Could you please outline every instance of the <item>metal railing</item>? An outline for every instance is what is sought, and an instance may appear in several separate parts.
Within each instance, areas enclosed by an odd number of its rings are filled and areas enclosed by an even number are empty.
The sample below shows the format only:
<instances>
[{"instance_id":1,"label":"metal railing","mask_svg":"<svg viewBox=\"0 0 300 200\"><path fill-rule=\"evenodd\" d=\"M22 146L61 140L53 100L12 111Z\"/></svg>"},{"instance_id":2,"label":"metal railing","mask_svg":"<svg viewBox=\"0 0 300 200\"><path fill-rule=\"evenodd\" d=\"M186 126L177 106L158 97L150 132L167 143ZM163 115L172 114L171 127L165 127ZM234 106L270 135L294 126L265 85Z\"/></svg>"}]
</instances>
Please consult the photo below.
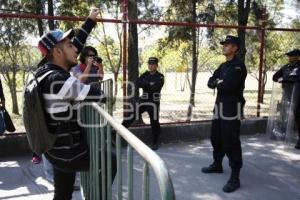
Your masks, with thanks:
<instances>
[{"instance_id":1,"label":"metal railing","mask_svg":"<svg viewBox=\"0 0 300 200\"><path fill-rule=\"evenodd\" d=\"M156 177L160 191L162 200L175 200L175 195L171 178L164 162L160 157L141 141L132 133L118 122L112 117L112 81L110 80L102 82L101 86L107 96L108 96L106 104L101 106L96 103L91 103L83 105L82 109L83 122L84 124L90 151L90 171L81 173L81 182L83 197L89 200L112 200L112 185L115 174L117 187L116 194L118 200L124 199L123 198L122 151L122 137L127 143L127 183L128 191L126 199L130 200L134 198L133 191L133 176L134 172L133 167L133 153L135 150L140 157L144 160L143 172L142 199L145 200L149 200L150 196L149 192L150 184L149 169L152 168ZM112 135L112 127L115 131L116 135ZM116 175L113 169L116 164Z\"/></svg>"}]
</instances>

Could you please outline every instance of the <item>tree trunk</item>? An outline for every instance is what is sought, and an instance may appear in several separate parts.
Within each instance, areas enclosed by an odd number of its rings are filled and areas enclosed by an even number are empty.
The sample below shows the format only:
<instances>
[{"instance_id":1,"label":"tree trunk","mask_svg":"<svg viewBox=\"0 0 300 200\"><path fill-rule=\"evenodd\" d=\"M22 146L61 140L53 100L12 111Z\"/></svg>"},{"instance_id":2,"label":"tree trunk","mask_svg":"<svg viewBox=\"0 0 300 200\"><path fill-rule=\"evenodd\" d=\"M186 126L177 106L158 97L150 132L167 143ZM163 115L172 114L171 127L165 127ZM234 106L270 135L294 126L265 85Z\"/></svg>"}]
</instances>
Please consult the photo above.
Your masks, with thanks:
<instances>
[{"instance_id":1,"label":"tree trunk","mask_svg":"<svg viewBox=\"0 0 300 200\"><path fill-rule=\"evenodd\" d=\"M191 93L190 94L190 99L187 116L187 121L190 121L191 119L192 112L193 108L195 105L195 92L197 73L198 58L197 47L197 29L193 27L192 32L192 72L192 81L190 89ZM192 2L193 6L192 4L193 9L192 10L192 14L193 22L196 22L197 18L196 9L196 1L193 0Z\"/></svg>"},{"instance_id":2,"label":"tree trunk","mask_svg":"<svg viewBox=\"0 0 300 200\"><path fill-rule=\"evenodd\" d=\"M12 88L14 89L10 90L11 94L12 102L12 112L17 115L19 115L18 103L17 96L16 88Z\"/></svg>"},{"instance_id":3,"label":"tree trunk","mask_svg":"<svg viewBox=\"0 0 300 200\"><path fill-rule=\"evenodd\" d=\"M13 78L8 81L8 84L11 96L12 102L12 113L19 115L18 102L17 98L16 81L16 72L13 68L12 77Z\"/></svg>"},{"instance_id":4,"label":"tree trunk","mask_svg":"<svg viewBox=\"0 0 300 200\"><path fill-rule=\"evenodd\" d=\"M238 0L238 25L241 26L247 26L249 14L251 6L251 0L246 0L246 3L245 0ZM240 48L238 56L244 62L245 62L246 48L246 29L238 29L238 36L241 42L240 44Z\"/></svg>"},{"instance_id":5,"label":"tree trunk","mask_svg":"<svg viewBox=\"0 0 300 200\"><path fill-rule=\"evenodd\" d=\"M38 15L43 14L43 2L39 0L36 0L36 14ZM40 38L44 33L43 26L43 23L41 19L37 19L38 29Z\"/></svg>"},{"instance_id":6,"label":"tree trunk","mask_svg":"<svg viewBox=\"0 0 300 200\"><path fill-rule=\"evenodd\" d=\"M48 15L50 16L54 16L54 9L53 0L48 0ZM55 28L54 20L48 20L49 29L52 30L56 29Z\"/></svg>"},{"instance_id":7,"label":"tree trunk","mask_svg":"<svg viewBox=\"0 0 300 200\"><path fill-rule=\"evenodd\" d=\"M139 68L138 70L139 65L138 44L138 38L137 25L135 24L129 24L129 28L128 49L128 59L129 57L128 61L128 81L132 83L135 83L139 76ZM138 17L138 11L137 4L136 0L129 0L128 9L129 14L128 12L129 19L137 19ZM132 84L129 84L127 90L127 94L129 95L135 93L134 97L138 97L138 89L132 88ZM129 104L134 102L134 98L130 99L128 99Z\"/></svg>"}]
</instances>

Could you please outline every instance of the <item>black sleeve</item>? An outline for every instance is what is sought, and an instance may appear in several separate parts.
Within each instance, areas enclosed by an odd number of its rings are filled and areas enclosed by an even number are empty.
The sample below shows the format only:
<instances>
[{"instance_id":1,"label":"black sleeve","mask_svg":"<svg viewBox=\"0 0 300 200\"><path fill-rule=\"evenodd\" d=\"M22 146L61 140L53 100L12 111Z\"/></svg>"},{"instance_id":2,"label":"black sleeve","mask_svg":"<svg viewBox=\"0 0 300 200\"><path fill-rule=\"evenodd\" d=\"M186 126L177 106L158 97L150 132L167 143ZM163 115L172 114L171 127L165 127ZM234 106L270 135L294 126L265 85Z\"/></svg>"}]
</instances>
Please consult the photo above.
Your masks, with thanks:
<instances>
[{"instance_id":1,"label":"black sleeve","mask_svg":"<svg viewBox=\"0 0 300 200\"><path fill-rule=\"evenodd\" d=\"M143 74L137 79L136 83L136 87L139 88L145 89L149 86L149 82L147 82L146 78L146 74L145 73Z\"/></svg>"},{"instance_id":2,"label":"black sleeve","mask_svg":"<svg viewBox=\"0 0 300 200\"><path fill-rule=\"evenodd\" d=\"M219 76L220 72L221 66L219 66L218 69L215 70L212 77L210 77L208 81L207 86L212 89L215 89L217 85L216 84L217 79L219 79L220 75Z\"/></svg>"},{"instance_id":3,"label":"black sleeve","mask_svg":"<svg viewBox=\"0 0 300 200\"><path fill-rule=\"evenodd\" d=\"M87 18L87 19L80 29L76 36L75 36L73 40L73 44L75 45L78 50L78 52L82 52L81 51L85 44L88 36L96 24L97 23L93 20L89 18Z\"/></svg>"},{"instance_id":4,"label":"black sleeve","mask_svg":"<svg viewBox=\"0 0 300 200\"><path fill-rule=\"evenodd\" d=\"M292 83L299 82L300 79L299 68L296 67L292 69L294 70L289 74L284 74L283 77L283 81L281 82L285 82Z\"/></svg>"},{"instance_id":5,"label":"black sleeve","mask_svg":"<svg viewBox=\"0 0 300 200\"><path fill-rule=\"evenodd\" d=\"M218 90L222 91L226 93L231 93L235 91L242 83L245 79L246 77L246 70L245 66L233 66L228 69L228 73L226 75L222 80L224 81L217 85Z\"/></svg>"},{"instance_id":6,"label":"black sleeve","mask_svg":"<svg viewBox=\"0 0 300 200\"><path fill-rule=\"evenodd\" d=\"M157 82L154 83L154 85L149 85L149 88L150 92L160 92L164 84L164 76L162 75L161 74Z\"/></svg>"},{"instance_id":7,"label":"black sleeve","mask_svg":"<svg viewBox=\"0 0 300 200\"><path fill-rule=\"evenodd\" d=\"M5 101L5 99L3 89L1 79L0 82L0 97L1 101Z\"/></svg>"},{"instance_id":8,"label":"black sleeve","mask_svg":"<svg viewBox=\"0 0 300 200\"><path fill-rule=\"evenodd\" d=\"M278 82L279 77L280 78L283 78L283 68L282 68L276 72L273 76L273 80L274 82Z\"/></svg>"}]
</instances>

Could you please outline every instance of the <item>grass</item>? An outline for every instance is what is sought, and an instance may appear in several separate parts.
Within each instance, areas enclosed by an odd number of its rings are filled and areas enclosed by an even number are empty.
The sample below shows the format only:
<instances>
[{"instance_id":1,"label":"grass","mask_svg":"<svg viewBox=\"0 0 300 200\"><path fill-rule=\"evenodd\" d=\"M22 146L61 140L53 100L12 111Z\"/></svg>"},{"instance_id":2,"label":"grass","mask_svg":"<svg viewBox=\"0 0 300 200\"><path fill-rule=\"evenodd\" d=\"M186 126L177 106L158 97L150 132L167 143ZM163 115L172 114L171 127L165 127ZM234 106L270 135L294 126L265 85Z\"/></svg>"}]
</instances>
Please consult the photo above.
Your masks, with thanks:
<instances>
[{"instance_id":1,"label":"grass","mask_svg":"<svg viewBox=\"0 0 300 200\"><path fill-rule=\"evenodd\" d=\"M189 98L190 94L187 84L182 92L182 83L179 78L172 74L165 76L166 81L163 89L162 90L162 95L160 111L160 122L168 122L185 121L186 119L187 110L189 103ZM193 109L193 115L192 120L204 120L211 119L215 98L213 91L207 88L206 84L208 77L208 73L199 73L197 81L195 105ZM245 113L246 117L256 117L257 97L257 91L256 89L257 81L248 76L246 84L246 88L244 94L247 102L245 108ZM9 113L10 114L18 132L24 131L22 116L14 114L12 114L12 103L9 90L3 80L2 80L6 102L6 107ZM122 119L122 111L123 113L122 104L123 100L122 95L122 90L120 87L118 94L118 96L114 111L114 115L120 122ZM264 103L262 106L262 116L268 116L269 110L268 111L271 95L270 82L264 95ZM22 113L22 99L23 87L17 93L19 109L20 114ZM144 117L145 122L149 122L148 117ZM110 78L109 73L105 78Z\"/></svg>"}]
</instances>

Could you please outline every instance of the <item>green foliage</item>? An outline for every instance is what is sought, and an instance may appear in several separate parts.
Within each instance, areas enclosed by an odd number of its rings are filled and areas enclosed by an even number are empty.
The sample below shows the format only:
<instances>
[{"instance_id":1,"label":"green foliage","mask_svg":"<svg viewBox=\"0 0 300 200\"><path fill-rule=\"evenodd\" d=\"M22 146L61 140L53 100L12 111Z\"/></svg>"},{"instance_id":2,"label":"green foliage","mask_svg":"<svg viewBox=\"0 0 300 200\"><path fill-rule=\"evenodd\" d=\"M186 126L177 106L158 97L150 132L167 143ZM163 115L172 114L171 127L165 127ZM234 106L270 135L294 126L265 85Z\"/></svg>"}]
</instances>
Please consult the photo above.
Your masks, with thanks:
<instances>
[{"instance_id":1,"label":"green foliage","mask_svg":"<svg viewBox=\"0 0 300 200\"><path fill-rule=\"evenodd\" d=\"M76 0L67 0L69 1L64 0L62 1L60 1L60 5L58 8L58 14L62 16L87 16L89 12L88 8L89 8L88 2L84 1ZM78 28L83 23L81 22L67 21L63 21L59 26L62 30L66 30L72 28Z\"/></svg>"},{"instance_id":2,"label":"green foliage","mask_svg":"<svg viewBox=\"0 0 300 200\"><path fill-rule=\"evenodd\" d=\"M33 33L35 28L34 22L29 20L9 19L0 19L0 38L1 64L6 65L6 69L14 70L20 63L25 62L23 53L28 52L26 44L25 46L25 41L29 33ZM17 1L6 1L6 4L1 4L1 8L5 9L22 10L22 5Z\"/></svg>"},{"instance_id":3,"label":"green foliage","mask_svg":"<svg viewBox=\"0 0 300 200\"><path fill-rule=\"evenodd\" d=\"M96 47L99 55L103 58L103 62L105 69L110 71L113 72L114 72L120 63L119 64L120 56L121 52L119 44L110 37L108 35L107 40L107 46L106 48L105 44L106 43L102 42ZM108 54L107 55L106 49L107 47L108 52ZM113 67L111 67L111 64L112 64ZM108 55L109 53L109 57L108 59ZM111 61L112 63L108 63Z\"/></svg>"}]
</instances>

